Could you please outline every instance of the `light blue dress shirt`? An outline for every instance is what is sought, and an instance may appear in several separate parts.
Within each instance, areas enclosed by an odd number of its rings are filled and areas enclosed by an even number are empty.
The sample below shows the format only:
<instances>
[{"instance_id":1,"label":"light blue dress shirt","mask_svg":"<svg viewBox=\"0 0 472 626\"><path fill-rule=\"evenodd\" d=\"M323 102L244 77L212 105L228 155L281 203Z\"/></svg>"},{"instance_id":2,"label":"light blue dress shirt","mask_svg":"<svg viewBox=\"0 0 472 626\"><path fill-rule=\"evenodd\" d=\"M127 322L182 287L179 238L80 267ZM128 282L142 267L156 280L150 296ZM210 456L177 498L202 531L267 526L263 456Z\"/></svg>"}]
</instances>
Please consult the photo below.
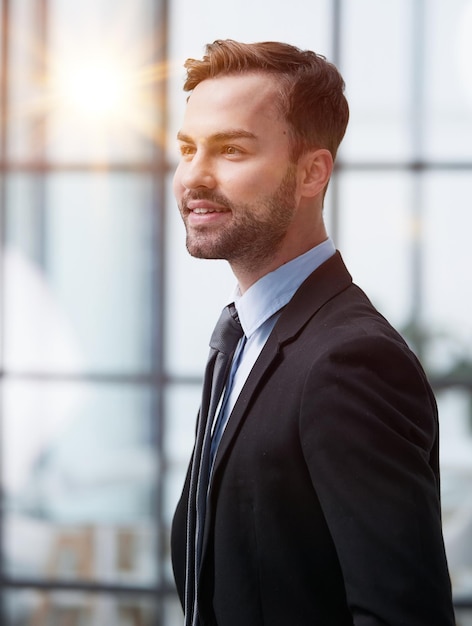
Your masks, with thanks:
<instances>
[{"instance_id":1,"label":"light blue dress shirt","mask_svg":"<svg viewBox=\"0 0 472 626\"><path fill-rule=\"evenodd\" d=\"M329 238L305 253L264 276L255 283L242 295L237 286L232 299L235 304L244 333L235 353L230 374L218 417L214 427L212 446L212 457L213 459L230 415L239 395L279 316L283 307L290 301L296 291L310 274L335 253L334 242Z\"/></svg>"}]
</instances>

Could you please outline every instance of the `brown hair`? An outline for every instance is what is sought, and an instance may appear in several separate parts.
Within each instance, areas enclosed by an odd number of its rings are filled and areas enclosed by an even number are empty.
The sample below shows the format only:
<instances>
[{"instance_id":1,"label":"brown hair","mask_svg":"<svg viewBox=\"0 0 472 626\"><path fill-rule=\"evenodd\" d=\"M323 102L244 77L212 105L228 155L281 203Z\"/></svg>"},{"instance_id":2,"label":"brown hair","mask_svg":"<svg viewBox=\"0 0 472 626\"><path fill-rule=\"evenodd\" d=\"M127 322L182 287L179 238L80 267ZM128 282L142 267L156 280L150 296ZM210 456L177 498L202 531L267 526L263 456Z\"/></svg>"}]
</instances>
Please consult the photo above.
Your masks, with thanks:
<instances>
[{"instance_id":1,"label":"brown hair","mask_svg":"<svg viewBox=\"0 0 472 626\"><path fill-rule=\"evenodd\" d=\"M183 90L191 91L203 80L219 76L251 72L262 72L277 75L280 79L279 92L279 104L281 112L291 129L291 157L294 162L306 151L313 148L327 148L335 156L346 129L349 117L349 109L344 93L345 84L342 77L335 66L327 61L325 57L310 51L303 51L295 46L278 42L266 42L247 44L227 39L208 44L202 60L188 59L185 63L187 75Z\"/></svg>"}]
</instances>

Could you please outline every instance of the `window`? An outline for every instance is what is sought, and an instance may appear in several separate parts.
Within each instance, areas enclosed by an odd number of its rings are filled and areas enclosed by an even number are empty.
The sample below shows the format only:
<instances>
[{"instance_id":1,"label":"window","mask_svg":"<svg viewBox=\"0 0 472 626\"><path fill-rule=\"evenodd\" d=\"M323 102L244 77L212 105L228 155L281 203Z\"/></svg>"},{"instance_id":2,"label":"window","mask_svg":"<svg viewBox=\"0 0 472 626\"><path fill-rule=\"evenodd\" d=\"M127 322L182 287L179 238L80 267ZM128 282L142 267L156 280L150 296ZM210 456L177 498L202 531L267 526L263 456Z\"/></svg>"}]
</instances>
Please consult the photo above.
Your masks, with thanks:
<instances>
[{"instance_id":1,"label":"window","mask_svg":"<svg viewBox=\"0 0 472 626\"><path fill-rule=\"evenodd\" d=\"M248 41L279 39L322 53L339 65L346 82L352 117L326 203L327 224L354 277L388 318L403 332L424 362L437 393L441 421L444 530L460 624L472 624L472 511L468 495L472 484L472 284L467 274L472 263L470 201L472 186L472 82L471 70L472 10L471 0L356 0L269 1L113 0L0 0L0 247L0 424L2 512L0 518L0 622L10 626L61 622L156 626L180 624L181 611L174 589L169 552L169 529L189 458L209 335L234 281L226 263L194 260L185 251L183 227L169 185L177 157L174 140L185 105L182 61L202 54L205 43L227 37Z\"/></svg>"}]
</instances>

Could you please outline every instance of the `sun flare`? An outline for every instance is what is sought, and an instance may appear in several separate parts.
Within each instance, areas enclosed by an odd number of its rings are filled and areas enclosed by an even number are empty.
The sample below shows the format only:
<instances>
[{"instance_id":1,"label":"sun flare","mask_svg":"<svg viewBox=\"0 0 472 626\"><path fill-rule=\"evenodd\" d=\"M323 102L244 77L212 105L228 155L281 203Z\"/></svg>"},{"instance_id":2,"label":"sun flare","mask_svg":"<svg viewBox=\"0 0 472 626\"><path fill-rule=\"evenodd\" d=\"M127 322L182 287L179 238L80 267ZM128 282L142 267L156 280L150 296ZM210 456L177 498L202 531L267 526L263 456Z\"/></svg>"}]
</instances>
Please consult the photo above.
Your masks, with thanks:
<instances>
[{"instance_id":1,"label":"sun flare","mask_svg":"<svg viewBox=\"0 0 472 626\"><path fill-rule=\"evenodd\" d=\"M57 74L54 85L60 106L71 109L76 115L83 115L90 118L102 118L109 115L118 116L126 112L130 96L130 82L124 71L120 69L118 64L110 62L96 62L82 65L75 69L65 68Z\"/></svg>"}]
</instances>

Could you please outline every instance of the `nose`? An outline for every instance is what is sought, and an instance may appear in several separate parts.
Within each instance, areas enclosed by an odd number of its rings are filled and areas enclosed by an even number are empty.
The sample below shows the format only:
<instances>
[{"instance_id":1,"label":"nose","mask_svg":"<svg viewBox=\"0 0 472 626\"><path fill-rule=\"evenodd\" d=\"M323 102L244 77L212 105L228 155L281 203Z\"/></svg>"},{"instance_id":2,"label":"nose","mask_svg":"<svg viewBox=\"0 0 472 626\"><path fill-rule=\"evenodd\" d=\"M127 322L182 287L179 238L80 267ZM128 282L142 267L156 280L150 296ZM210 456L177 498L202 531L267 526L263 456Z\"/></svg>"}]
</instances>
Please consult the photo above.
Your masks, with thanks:
<instances>
[{"instance_id":1,"label":"nose","mask_svg":"<svg viewBox=\"0 0 472 626\"><path fill-rule=\"evenodd\" d=\"M191 158L181 160L176 171L176 178L185 189L211 188L215 188L215 176L212 165L211 159L202 152L197 151Z\"/></svg>"}]
</instances>

